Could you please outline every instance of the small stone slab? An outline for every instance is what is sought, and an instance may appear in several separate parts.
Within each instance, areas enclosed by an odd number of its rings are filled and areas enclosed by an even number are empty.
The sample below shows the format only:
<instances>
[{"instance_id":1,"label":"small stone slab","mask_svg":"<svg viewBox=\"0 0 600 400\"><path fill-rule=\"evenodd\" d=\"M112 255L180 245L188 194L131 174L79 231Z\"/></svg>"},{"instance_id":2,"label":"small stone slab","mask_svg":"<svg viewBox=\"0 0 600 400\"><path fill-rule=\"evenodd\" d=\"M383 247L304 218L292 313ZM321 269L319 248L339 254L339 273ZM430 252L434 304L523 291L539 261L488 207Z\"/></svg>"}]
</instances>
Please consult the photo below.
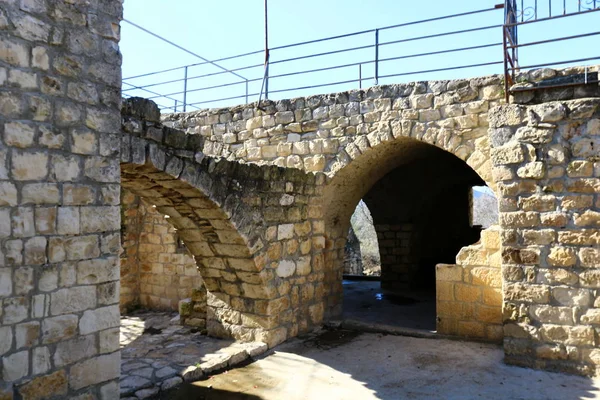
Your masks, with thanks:
<instances>
[{"instance_id":1,"label":"small stone slab","mask_svg":"<svg viewBox=\"0 0 600 400\"><path fill-rule=\"evenodd\" d=\"M128 376L120 381L120 390L121 396L131 394L141 389L147 388L153 385L151 381L145 378L137 376Z\"/></svg>"},{"instance_id":2,"label":"small stone slab","mask_svg":"<svg viewBox=\"0 0 600 400\"><path fill-rule=\"evenodd\" d=\"M175 376L177 377L170 378L165 380L161 385L161 390L165 391L173 388L177 386L183 382L182 378Z\"/></svg>"},{"instance_id":3,"label":"small stone slab","mask_svg":"<svg viewBox=\"0 0 600 400\"><path fill-rule=\"evenodd\" d=\"M168 366L167 366L156 371L155 377L161 380L173 376L175 376L177 372L176 370Z\"/></svg>"},{"instance_id":4,"label":"small stone slab","mask_svg":"<svg viewBox=\"0 0 600 400\"><path fill-rule=\"evenodd\" d=\"M146 399L158 394L159 390L160 390L159 387L154 387L140 390L134 393L138 399Z\"/></svg>"},{"instance_id":5,"label":"small stone slab","mask_svg":"<svg viewBox=\"0 0 600 400\"><path fill-rule=\"evenodd\" d=\"M146 378L151 379L153 374L154 370L152 367L146 367L148 368L143 368L135 370L130 371L129 374L131 375L138 376Z\"/></svg>"}]
</instances>

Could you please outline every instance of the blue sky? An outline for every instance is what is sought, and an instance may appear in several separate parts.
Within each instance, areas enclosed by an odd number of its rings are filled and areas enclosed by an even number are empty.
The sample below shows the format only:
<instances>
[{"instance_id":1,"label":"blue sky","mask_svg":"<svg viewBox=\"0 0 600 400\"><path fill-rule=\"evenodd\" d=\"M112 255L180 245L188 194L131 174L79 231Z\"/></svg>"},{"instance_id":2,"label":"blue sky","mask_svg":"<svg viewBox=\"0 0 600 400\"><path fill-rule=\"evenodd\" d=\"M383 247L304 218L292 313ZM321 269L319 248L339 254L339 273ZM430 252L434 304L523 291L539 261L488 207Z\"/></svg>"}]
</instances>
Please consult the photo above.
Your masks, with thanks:
<instances>
[{"instance_id":1,"label":"blue sky","mask_svg":"<svg viewBox=\"0 0 600 400\"><path fill-rule=\"evenodd\" d=\"M126 0L124 5L126 18L210 60L264 49L263 0ZM288 44L463 12L492 8L502 0L469 0L457 1L435 0L420 2L401 0L307 0L292 2L284 0L269 0L269 42L271 48ZM292 57L373 44L374 32L316 44L272 51L271 76L311 69L363 62L362 77L373 78L373 48L283 63L276 62ZM202 61L122 22L121 49L124 58L123 73L124 78ZM379 75L403 73L471 64L502 61L502 47L496 46L474 50L379 63ZM498 43L502 41L501 28L383 46L379 50L380 59L405 55ZM315 73L270 79L271 98L276 99L318 93L336 92L357 87L358 82L304 90L282 91L289 88L358 79L359 66L353 66ZM220 74L188 81L188 103L202 102L195 107L222 106L245 103L245 82L232 74ZM504 11L498 10L475 15L380 31L379 43L438 33L501 24ZM521 65L534 64L576 58L599 56L598 35L589 38L522 49ZM522 26L519 32L521 43L598 30L600 15L599 11L587 15ZM501 65L488 66L380 79L379 83L396 83L420 80L462 78L503 72ZM253 81L248 84L249 94L260 92L264 54L258 54L218 63L229 69L257 65L237 73ZM183 81L149 88L161 94L171 94L170 99L160 98L154 100L163 106L172 106L175 99L182 100ZM133 84L144 85L184 78L183 69L128 81ZM188 69L188 77L220 72L217 67L207 64ZM557 13L564 0L540 0L539 15L547 15L549 2ZM150 97L148 92L124 90L126 94ZM232 86L204 91L198 89L228 83ZM570 11L576 11L578 0L566 0ZM363 87L373 86L374 79L365 79ZM227 97L237 98L218 102L207 101ZM250 96L249 101L257 100L257 96ZM525 4L533 4L534 0L526 0ZM582 0L591 4L594 0Z\"/></svg>"}]
</instances>

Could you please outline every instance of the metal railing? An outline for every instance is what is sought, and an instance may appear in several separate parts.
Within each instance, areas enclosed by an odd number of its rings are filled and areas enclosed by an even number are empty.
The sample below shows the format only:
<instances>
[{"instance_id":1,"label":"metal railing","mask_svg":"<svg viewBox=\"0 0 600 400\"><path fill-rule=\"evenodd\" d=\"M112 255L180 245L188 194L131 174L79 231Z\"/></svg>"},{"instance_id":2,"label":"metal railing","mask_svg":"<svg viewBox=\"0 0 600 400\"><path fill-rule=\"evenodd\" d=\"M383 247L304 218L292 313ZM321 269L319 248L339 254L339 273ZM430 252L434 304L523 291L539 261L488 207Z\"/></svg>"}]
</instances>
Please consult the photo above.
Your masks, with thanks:
<instances>
[{"instance_id":1,"label":"metal railing","mask_svg":"<svg viewBox=\"0 0 600 400\"><path fill-rule=\"evenodd\" d=\"M261 98L289 98L326 91L335 92L387 83L396 83L403 78L412 81L422 79L446 79L462 78L460 70L467 70L471 76L499 73L504 64L506 93L515 81L515 73L526 68L540 67L540 63L526 66L519 66L518 48L593 36L599 31L520 43L517 36L518 26L554 19L600 11L600 1L586 0L575 0L579 8L570 12L566 6L574 0L548 0L551 13L542 15L538 0L530 0L535 3L529 7L523 0L518 4L517 0L505 0L505 3L489 8L431 18L269 48L268 69L264 62L265 49L212 60L202 58L202 62L123 78L123 95L127 97L136 95L155 100L162 110L169 112L187 111L213 106L224 106L255 101ZM579 58L541 64L546 66L600 59L600 57ZM553 14L553 1L563 2L562 14ZM498 37L500 28L503 32L503 41Z\"/></svg>"},{"instance_id":2,"label":"metal railing","mask_svg":"<svg viewBox=\"0 0 600 400\"><path fill-rule=\"evenodd\" d=\"M561 52L552 53L552 59L548 61L529 62L522 65L519 61L519 49L527 47L529 52L531 48L577 40L600 35L600 25L597 17L594 24L579 24L579 33L571 35L563 35L561 27L556 25L557 20L576 16L585 17L600 10L600 0L505 0L505 17L503 29L504 75L506 101L509 101L512 86L517 83L517 74L524 71L544 67L551 67L577 64L600 60L600 52L597 45L589 48L594 53L581 57L579 51L574 59ZM541 39L524 42L519 41L519 31L520 27L530 26L553 23L552 30L561 34L552 38L545 37ZM573 83L559 83L552 86L545 85L544 88L569 86ZM587 67L584 83L592 83L587 78ZM533 87L527 90L537 89Z\"/></svg>"}]
</instances>

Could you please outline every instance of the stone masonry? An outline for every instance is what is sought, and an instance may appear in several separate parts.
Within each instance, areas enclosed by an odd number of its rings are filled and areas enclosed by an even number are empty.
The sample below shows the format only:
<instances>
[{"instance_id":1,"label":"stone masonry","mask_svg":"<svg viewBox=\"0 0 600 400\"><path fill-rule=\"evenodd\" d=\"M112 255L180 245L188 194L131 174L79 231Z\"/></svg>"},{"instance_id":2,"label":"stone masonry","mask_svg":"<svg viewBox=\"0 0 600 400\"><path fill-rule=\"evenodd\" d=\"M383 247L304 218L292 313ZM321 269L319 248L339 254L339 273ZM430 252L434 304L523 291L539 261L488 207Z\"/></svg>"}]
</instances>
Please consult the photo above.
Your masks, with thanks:
<instances>
[{"instance_id":1,"label":"stone masonry","mask_svg":"<svg viewBox=\"0 0 600 400\"><path fill-rule=\"evenodd\" d=\"M191 298L194 290L202 291L204 287L195 262L184 243L180 240L177 232L164 216L153 207L131 193L124 190L121 197L123 216L122 220L123 230L123 253L121 257L121 309L126 310L138 307L160 310L172 310L177 311L181 300Z\"/></svg>"},{"instance_id":2,"label":"stone masonry","mask_svg":"<svg viewBox=\"0 0 600 400\"><path fill-rule=\"evenodd\" d=\"M119 397L118 379L120 373L119 328L120 175L119 171L120 83L119 23L122 15L121 1L1 0L0 5L0 367L0 399L87 398L112 400Z\"/></svg>"},{"instance_id":3,"label":"stone masonry","mask_svg":"<svg viewBox=\"0 0 600 400\"><path fill-rule=\"evenodd\" d=\"M490 117L493 171L497 183L501 223L501 248L504 301L503 308L505 354L507 362L538 368L592 374L599 362L600 296L600 138L600 98L554 101L529 106L514 104L498 107Z\"/></svg>"},{"instance_id":4,"label":"stone masonry","mask_svg":"<svg viewBox=\"0 0 600 400\"><path fill-rule=\"evenodd\" d=\"M0 355L2 359L0 398L118 398L119 357L118 346L121 217L120 196L125 189L167 219L193 258L208 294L193 291L186 311L206 303L206 329L210 335L265 343L271 347L341 315L344 248L352 212L378 181L403 177L399 170L419 175L419 164L462 171L451 184L442 178L432 184L442 193L455 188L468 206L467 186L485 183L498 194L501 223L482 232L482 241L458 251L453 293L446 301L479 311L456 318L458 326L479 326L498 340L498 253L501 261L503 335L507 362L592 375L600 361L597 338L600 178L598 153L600 92L597 85L518 94L513 105L503 105L502 80L497 76L469 80L420 82L288 100L221 109L165 116L162 124L156 106L142 99L127 99L120 114L120 56L117 45L122 6L119 0L4 0L0 2L0 258ZM576 70L533 72L524 78L532 80L580 72ZM483 297L462 297L464 285L482 296L490 288L496 293L491 305ZM424 196L409 184L401 191L407 196ZM501 245L488 246L496 231Z\"/></svg>"}]
</instances>

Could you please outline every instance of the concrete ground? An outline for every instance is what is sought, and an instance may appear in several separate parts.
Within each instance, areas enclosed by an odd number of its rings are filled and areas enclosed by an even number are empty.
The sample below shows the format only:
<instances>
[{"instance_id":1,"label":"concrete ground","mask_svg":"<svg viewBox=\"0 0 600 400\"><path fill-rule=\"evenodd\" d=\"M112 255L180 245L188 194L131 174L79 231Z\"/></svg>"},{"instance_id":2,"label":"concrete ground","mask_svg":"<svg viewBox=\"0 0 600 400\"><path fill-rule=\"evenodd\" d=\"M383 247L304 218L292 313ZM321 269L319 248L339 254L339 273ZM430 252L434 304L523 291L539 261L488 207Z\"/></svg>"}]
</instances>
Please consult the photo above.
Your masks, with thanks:
<instances>
[{"instance_id":1,"label":"concrete ground","mask_svg":"<svg viewBox=\"0 0 600 400\"><path fill-rule=\"evenodd\" d=\"M343 316L344 321L359 321L364 323L384 325L432 332L436 330L436 313L435 292L407 292L400 294L389 294L381 290L381 281L357 280L343 280L344 293Z\"/></svg>"},{"instance_id":2,"label":"concrete ground","mask_svg":"<svg viewBox=\"0 0 600 400\"><path fill-rule=\"evenodd\" d=\"M303 340L297 340L281 345L256 362L191 384L185 384L175 391L161 395L156 399L184 400L303 400L308 399L343 400L456 399L501 399L522 400L550 399L563 400L600 398L600 380L532 370L502 364L503 353L500 346L438 339L428 339L344 331L324 331L321 335Z\"/></svg>"}]
</instances>

